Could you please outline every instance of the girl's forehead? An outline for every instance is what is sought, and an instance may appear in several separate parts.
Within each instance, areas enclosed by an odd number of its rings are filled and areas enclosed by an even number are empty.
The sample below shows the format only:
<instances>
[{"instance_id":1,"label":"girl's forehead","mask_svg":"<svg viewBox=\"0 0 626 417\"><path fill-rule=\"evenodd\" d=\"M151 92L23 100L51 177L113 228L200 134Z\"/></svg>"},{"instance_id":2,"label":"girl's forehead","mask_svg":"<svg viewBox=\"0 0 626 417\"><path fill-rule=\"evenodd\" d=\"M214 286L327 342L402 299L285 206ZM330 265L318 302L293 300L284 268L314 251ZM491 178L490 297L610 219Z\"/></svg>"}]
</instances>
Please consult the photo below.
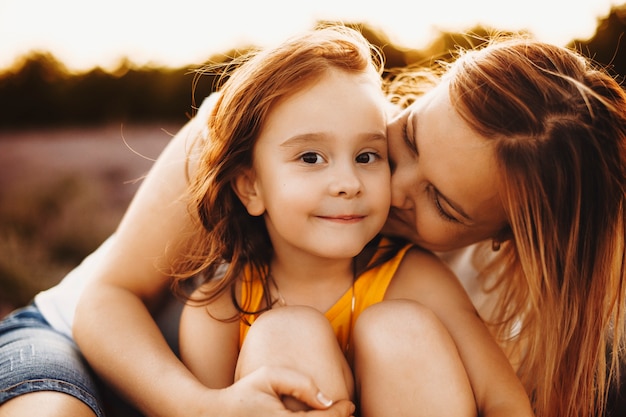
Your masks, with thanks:
<instances>
[{"instance_id":1,"label":"girl's forehead","mask_svg":"<svg viewBox=\"0 0 626 417\"><path fill-rule=\"evenodd\" d=\"M266 116L258 140L270 139L283 141L290 137L327 135L339 138L360 135L369 135L386 136L385 101L379 86L372 81L368 74L336 70L328 72L325 76L273 104Z\"/></svg>"}]
</instances>

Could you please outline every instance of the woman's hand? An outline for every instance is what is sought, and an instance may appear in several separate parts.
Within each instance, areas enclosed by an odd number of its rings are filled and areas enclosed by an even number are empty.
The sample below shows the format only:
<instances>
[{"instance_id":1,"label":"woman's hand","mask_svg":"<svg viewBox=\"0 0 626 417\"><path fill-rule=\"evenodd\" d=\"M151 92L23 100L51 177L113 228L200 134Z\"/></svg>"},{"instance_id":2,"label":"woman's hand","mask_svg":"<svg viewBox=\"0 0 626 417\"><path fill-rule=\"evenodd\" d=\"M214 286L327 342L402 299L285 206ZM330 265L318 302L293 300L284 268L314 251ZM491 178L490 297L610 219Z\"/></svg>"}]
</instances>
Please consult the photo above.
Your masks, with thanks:
<instances>
[{"instance_id":1,"label":"woman's hand","mask_svg":"<svg viewBox=\"0 0 626 417\"><path fill-rule=\"evenodd\" d=\"M210 415L215 414L215 410L219 408L221 416L235 416L274 417L300 415L304 415L312 417L349 417L354 413L355 407L350 401L345 400L334 402L324 397L311 378L299 372L285 368L277 367L263 367L247 375L228 388L221 390L217 404L207 404L207 408L214 411L205 414ZM280 399L287 396L294 398L310 406L313 410L295 412L288 410Z\"/></svg>"}]
</instances>

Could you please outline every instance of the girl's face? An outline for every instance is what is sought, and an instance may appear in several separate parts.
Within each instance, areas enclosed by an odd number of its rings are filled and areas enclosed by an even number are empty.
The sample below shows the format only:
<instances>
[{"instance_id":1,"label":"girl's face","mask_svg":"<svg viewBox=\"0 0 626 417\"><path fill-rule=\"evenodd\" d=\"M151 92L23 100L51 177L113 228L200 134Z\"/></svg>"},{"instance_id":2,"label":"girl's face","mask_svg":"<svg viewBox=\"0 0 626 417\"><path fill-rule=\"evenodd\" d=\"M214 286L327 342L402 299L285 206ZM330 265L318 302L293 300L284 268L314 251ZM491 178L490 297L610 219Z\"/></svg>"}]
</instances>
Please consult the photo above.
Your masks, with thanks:
<instances>
[{"instance_id":1,"label":"girl's face","mask_svg":"<svg viewBox=\"0 0 626 417\"><path fill-rule=\"evenodd\" d=\"M405 237L425 248L435 251L445 251L459 248L478 241L495 237L507 223L504 209L498 194L498 169L490 142L473 131L452 106L447 83L442 83L395 117L387 127L392 165L392 206L389 218L384 231Z\"/></svg>"},{"instance_id":2,"label":"girl's face","mask_svg":"<svg viewBox=\"0 0 626 417\"><path fill-rule=\"evenodd\" d=\"M276 104L271 109L254 149L253 169L237 181L239 190L247 188L252 196L249 200L241 199L251 215L263 215L276 253L300 256L304 254L333 259L354 257L379 232L386 220L390 204L390 169L388 159L385 106L380 87L371 76L351 74L332 69L327 75Z\"/></svg>"}]
</instances>

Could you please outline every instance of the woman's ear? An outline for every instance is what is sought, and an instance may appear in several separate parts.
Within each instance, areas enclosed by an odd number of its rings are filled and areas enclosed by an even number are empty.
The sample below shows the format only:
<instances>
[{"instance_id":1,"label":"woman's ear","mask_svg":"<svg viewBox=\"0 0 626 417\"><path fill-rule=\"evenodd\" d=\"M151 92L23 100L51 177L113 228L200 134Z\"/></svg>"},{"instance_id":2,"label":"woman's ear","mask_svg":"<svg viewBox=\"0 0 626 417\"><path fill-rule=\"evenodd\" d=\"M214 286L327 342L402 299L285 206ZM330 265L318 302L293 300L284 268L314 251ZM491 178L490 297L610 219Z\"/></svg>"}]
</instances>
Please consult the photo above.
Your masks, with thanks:
<instances>
[{"instance_id":1,"label":"woman's ear","mask_svg":"<svg viewBox=\"0 0 626 417\"><path fill-rule=\"evenodd\" d=\"M251 169L246 169L239 175L235 179L232 184L232 187L234 191L251 216L259 216L264 214L265 208L263 200L260 193L257 188L255 172Z\"/></svg>"}]
</instances>

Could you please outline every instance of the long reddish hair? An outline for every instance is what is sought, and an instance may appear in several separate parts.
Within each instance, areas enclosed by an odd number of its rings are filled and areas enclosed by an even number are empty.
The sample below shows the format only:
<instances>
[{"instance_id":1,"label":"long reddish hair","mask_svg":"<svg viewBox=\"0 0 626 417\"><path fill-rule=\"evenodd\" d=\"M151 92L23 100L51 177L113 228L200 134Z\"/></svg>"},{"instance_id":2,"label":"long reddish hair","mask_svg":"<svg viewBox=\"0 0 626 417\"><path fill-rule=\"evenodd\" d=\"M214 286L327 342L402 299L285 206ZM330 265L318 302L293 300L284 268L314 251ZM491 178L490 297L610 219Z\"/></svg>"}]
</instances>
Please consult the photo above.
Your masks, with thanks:
<instances>
[{"instance_id":1,"label":"long reddish hair","mask_svg":"<svg viewBox=\"0 0 626 417\"><path fill-rule=\"evenodd\" d=\"M390 100L406 107L424 92L441 83L447 83L453 105L473 130L492 145L499 168L499 193L508 217L508 226L498 235L511 237L494 256L489 243L476 252L486 289L497 302L496 310L487 321L517 369L539 417L595 416L604 414L610 383L617 384L626 344L624 327L625 295L626 177L626 95L619 83L605 71L573 50L515 35L506 37L495 37L481 48L461 51L457 60L430 68L410 68L394 74L385 84Z\"/></svg>"},{"instance_id":2,"label":"long reddish hair","mask_svg":"<svg viewBox=\"0 0 626 417\"><path fill-rule=\"evenodd\" d=\"M492 43L484 49L468 52L456 61L443 79L450 84L450 95L456 109L477 133L491 142L499 168L500 195L509 220L511 239L504 244L490 270L498 272L499 301L494 322L503 341L514 336L519 348L519 374L532 400L538 416L589 416L603 414L610 380L619 376L619 355L624 346L626 199L626 93L614 79L578 54L565 48L526 39L515 38Z\"/></svg>"},{"instance_id":3,"label":"long reddish hair","mask_svg":"<svg viewBox=\"0 0 626 417\"><path fill-rule=\"evenodd\" d=\"M245 300L239 304L235 295L236 283L244 274L245 267L254 270L266 287L264 293L266 297L270 295L267 279L269 262L272 255L272 247L262 217L251 217L233 190L232 183L243 170L251 167L255 143L274 104L310 85L332 69L339 69L349 73L370 75L374 83L380 84L383 64L382 55L357 31L344 26L332 25L322 27L292 38L275 47L246 55L234 65L235 70L227 74L208 122L208 140L204 143L197 170L191 181L190 189L192 218L199 219L198 227L185 248L185 256L175 262L173 268L173 290L180 295L185 295L185 281L198 276L211 280L220 267L224 267L223 276L200 301L208 303L227 290L231 291L233 301L240 312L245 314ZM273 301L266 299L265 305L269 307Z\"/></svg>"}]
</instances>

